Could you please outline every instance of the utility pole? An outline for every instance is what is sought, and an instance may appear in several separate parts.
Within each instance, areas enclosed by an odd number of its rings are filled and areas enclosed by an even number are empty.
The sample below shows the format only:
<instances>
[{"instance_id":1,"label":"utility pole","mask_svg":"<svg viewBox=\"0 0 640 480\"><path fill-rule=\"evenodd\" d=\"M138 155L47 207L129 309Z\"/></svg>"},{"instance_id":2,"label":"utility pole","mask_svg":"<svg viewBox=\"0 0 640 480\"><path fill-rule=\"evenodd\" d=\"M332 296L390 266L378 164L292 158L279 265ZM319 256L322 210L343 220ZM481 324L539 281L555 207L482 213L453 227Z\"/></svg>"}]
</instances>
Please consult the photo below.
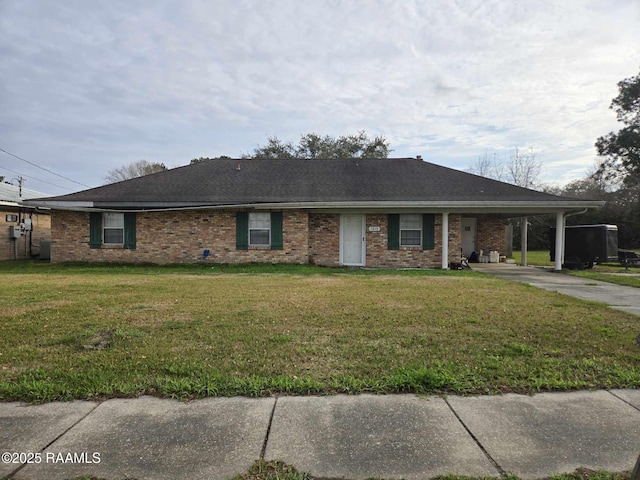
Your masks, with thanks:
<instances>
[{"instance_id":1,"label":"utility pole","mask_svg":"<svg viewBox=\"0 0 640 480\"><path fill-rule=\"evenodd\" d=\"M19 197L21 200L22 196L22 193L24 178L20 176L19 179Z\"/></svg>"}]
</instances>

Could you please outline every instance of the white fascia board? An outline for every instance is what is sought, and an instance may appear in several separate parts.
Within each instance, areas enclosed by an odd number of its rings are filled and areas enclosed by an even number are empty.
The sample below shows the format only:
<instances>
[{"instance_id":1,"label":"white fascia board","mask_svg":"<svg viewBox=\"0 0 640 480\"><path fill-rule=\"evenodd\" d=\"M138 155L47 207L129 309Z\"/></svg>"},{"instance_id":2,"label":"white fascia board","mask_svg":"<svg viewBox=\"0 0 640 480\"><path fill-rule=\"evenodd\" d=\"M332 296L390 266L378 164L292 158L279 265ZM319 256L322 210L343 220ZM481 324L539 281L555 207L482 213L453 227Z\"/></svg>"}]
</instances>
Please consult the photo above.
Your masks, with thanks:
<instances>
[{"instance_id":1,"label":"white fascia board","mask_svg":"<svg viewBox=\"0 0 640 480\"><path fill-rule=\"evenodd\" d=\"M412 202L326 202L272 203L245 205L257 209L310 209L322 211L343 211L347 210L370 211L393 211L428 210L434 212L465 213L550 213L587 208L592 209L600 208L606 203L602 201L577 201L550 201L494 202L490 201L484 202L448 202L444 201Z\"/></svg>"},{"instance_id":2,"label":"white fascia board","mask_svg":"<svg viewBox=\"0 0 640 480\"><path fill-rule=\"evenodd\" d=\"M160 204L154 205L134 203L128 204L119 203L112 205L100 202L100 206L96 206L95 202L63 201L55 201L39 200L37 201L24 201L26 205L50 208L57 210L96 211L121 211L140 212L221 209L252 209L256 210L293 209L306 209L321 212L342 212L346 211L359 212L396 212L427 211L435 213L471 213L538 214L564 212L575 210L600 208L606 203L602 201L582 201L578 200L560 201L520 201L506 202L502 201L464 202L436 201L375 201L353 202L289 202L255 203L224 205L215 204L207 205L192 205Z\"/></svg>"},{"instance_id":3,"label":"white fascia board","mask_svg":"<svg viewBox=\"0 0 640 480\"><path fill-rule=\"evenodd\" d=\"M0 207L10 208L17 209L24 208L33 209L39 208L34 205L30 205L27 201L22 201L19 203L8 201L0 201Z\"/></svg>"},{"instance_id":4,"label":"white fascia board","mask_svg":"<svg viewBox=\"0 0 640 480\"><path fill-rule=\"evenodd\" d=\"M78 210L89 209L93 207L93 202L67 201L57 201L37 200L32 201L25 201L24 204L29 206L49 208L59 210Z\"/></svg>"}]
</instances>

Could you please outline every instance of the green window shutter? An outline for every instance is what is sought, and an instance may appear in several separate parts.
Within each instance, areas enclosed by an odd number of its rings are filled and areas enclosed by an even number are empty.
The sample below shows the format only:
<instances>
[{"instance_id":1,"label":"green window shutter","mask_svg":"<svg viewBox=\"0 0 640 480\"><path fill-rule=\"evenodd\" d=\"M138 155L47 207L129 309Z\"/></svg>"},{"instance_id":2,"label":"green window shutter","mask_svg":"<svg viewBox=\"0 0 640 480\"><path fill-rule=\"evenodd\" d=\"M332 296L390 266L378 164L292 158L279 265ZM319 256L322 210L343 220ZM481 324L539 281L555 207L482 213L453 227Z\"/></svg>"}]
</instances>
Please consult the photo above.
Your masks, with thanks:
<instances>
[{"instance_id":1,"label":"green window shutter","mask_svg":"<svg viewBox=\"0 0 640 480\"><path fill-rule=\"evenodd\" d=\"M435 247L435 214L423 214L423 226L422 224L423 232L422 231L423 239L423 250L433 250Z\"/></svg>"},{"instance_id":2,"label":"green window shutter","mask_svg":"<svg viewBox=\"0 0 640 480\"><path fill-rule=\"evenodd\" d=\"M283 250L283 216L282 212L271 212L271 250Z\"/></svg>"},{"instance_id":3,"label":"green window shutter","mask_svg":"<svg viewBox=\"0 0 640 480\"><path fill-rule=\"evenodd\" d=\"M388 214L388 230L387 234L388 238L388 250L399 250L400 242L400 221L399 214Z\"/></svg>"},{"instance_id":4,"label":"green window shutter","mask_svg":"<svg viewBox=\"0 0 640 480\"><path fill-rule=\"evenodd\" d=\"M236 212L236 250L248 250L248 245L249 241L248 234L248 216L249 218L248 212Z\"/></svg>"},{"instance_id":5,"label":"green window shutter","mask_svg":"<svg viewBox=\"0 0 640 480\"><path fill-rule=\"evenodd\" d=\"M136 213L124 213L124 249L136 249Z\"/></svg>"},{"instance_id":6,"label":"green window shutter","mask_svg":"<svg viewBox=\"0 0 640 480\"><path fill-rule=\"evenodd\" d=\"M89 214L90 228L90 236L89 245L91 249L101 248L102 244L102 213L98 212L92 212Z\"/></svg>"}]
</instances>

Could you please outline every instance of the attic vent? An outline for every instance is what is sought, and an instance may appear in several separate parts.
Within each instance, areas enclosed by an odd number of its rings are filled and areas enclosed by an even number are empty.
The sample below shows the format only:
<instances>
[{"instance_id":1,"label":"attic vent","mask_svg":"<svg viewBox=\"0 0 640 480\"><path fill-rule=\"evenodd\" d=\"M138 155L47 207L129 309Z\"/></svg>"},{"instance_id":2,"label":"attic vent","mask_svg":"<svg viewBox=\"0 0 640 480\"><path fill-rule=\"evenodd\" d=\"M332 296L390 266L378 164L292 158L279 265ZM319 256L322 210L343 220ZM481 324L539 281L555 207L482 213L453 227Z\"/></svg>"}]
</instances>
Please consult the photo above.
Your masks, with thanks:
<instances>
[{"instance_id":1,"label":"attic vent","mask_svg":"<svg viewBox=\"0 0 640 480\"><path fill-rule=\"evenodd\" d=\"M416 158L418 160L422 160L422 156L421 155L417 155Z\"/></svg>"}]
</instances>

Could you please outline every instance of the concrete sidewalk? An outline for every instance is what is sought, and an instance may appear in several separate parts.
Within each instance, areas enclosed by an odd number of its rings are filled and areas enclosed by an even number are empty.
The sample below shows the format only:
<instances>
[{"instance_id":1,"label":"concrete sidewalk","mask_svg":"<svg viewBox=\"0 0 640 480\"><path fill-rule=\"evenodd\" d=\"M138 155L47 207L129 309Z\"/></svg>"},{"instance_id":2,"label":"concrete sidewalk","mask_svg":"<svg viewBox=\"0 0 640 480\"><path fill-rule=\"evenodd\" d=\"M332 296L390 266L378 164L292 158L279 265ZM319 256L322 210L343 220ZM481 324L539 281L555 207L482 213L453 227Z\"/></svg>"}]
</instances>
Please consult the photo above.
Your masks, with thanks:
<instances>
[{"instance_id":1,"label":"concrete sidewalk","mask_svg":"<svg viewBox=\"0 0 640 480\"><path fill-rule=\"evenodd\" d=\"M532 396L515 395L468 397L447 396L383 395L260 398L210 398L187 403L150 397L110 400L100 403L81 401L30 406L17 403L0 403L0 453L4 452L0 466L0 477L23 479L64 479L87 475L110 479L226 479L246 471L257 458L280 459L316 477L353 479L378 478L426 479L448 473L479 476L497 476L509 471L525 478L540 478L582 467L617 472L633 469L640 447L640 389L561 393L545 393ZM30 453L33 464L11 463L25 459L11 453Z\"/></svg>"},{"instance_id":2,"label":"concrete sidewalk","mask_svg":"<svg viewBox=\"0 0 640 480\"><path fill-rule=\"evenodd\" d=\"M640 316L640 290L637 288L625 286L573 276L560 272L556 273L551 268L523 267L514 264L494 263L479 263L471 264L471 268L476 271L493 275L500 278L526 283L539 288L557 292L585 300L595 301L607 304L613 308Z\"/></svg>"}]
</instances>

